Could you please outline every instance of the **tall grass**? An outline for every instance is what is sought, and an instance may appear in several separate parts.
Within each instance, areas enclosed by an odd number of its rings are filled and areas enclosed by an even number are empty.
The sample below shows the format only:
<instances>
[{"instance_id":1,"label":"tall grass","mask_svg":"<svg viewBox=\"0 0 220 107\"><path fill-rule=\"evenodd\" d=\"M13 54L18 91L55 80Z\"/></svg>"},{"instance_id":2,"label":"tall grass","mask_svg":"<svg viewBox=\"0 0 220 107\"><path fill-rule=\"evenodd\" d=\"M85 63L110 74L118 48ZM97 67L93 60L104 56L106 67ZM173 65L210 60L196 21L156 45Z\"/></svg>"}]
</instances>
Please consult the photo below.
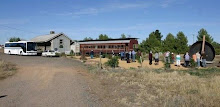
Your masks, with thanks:
<instances>
[{"instance_id":1,"label":"tall grass","mask_svg":"<svg viewBox=\"0 0 220 107\"><path fill-rule=\"evenodd\" d=\"M220 106L220 70L216 68L209 69L201 69L203 70L194 69L187 71L176 71L166 72L161 69L157 70L145 69L132 69L124 71L118 70L118 72L113 72L109 71L108 73L101 73L96 73L100 75L103 80L107 80L107 82L115 82L119 84L119 87L109 86L106 85L105 87L110 87L112 93L107 93L113 95L117 101L127 106L166 106L170 107L183 106L191 106L195 107L206 106ZM109 83L104 83L107 84Z\"/></svg>"},{"instance_id":2,"label":"tall grass","mask_svg":"<svg viewBox=\"0 0 220 107\"><path fill-rule=\"evenodd\" d=\"M2 60L0 60L0 79L3 79L7 77L11 76L15 74L17 69L15 64L9 63Z\"/></svg>"}]
</instances>

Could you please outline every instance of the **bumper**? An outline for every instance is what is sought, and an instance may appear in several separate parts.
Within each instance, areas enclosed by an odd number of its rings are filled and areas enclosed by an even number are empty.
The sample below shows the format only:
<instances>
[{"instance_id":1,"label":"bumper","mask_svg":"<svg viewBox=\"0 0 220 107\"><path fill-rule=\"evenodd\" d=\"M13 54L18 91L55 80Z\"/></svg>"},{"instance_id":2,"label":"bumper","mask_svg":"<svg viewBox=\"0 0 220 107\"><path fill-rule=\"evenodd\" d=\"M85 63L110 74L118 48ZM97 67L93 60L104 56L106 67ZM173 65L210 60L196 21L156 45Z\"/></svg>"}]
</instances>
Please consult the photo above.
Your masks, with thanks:
<instances>
[{"instance_id":1,"label":"bumper","mask_svg":"<svg viewBox=\"0 0 220 107\"><path fill-rule=\"evenodd\" d=\"M37 53L25 53L22 55L37 55Z\"/></svg>"}]
</instances>

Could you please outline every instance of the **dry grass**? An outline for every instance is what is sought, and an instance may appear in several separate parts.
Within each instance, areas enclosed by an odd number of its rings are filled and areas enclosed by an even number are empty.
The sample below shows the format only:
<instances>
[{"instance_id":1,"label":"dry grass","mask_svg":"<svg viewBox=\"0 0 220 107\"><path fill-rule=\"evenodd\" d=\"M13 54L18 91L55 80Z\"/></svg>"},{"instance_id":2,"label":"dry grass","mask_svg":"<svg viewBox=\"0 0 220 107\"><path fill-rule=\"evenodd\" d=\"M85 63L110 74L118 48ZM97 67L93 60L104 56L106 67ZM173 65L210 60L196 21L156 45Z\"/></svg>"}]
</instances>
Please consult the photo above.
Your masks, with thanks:
<instances>
[{"instance_id":1,"label":"dry grass","mask_svg":"<svg viewBox=\"0 0 220 107\"><path fill-rule=\"evenodd\" d=\"M211 76L203 76L205 75L209 75L209 73L205 73L203 74L204 70L198 71L202 73L203 75L200 75L196 73L191 73L197 71L180 71L164 72L161 68L161 70L132 69L128 70L118 69L113 69L113 71L109 70L100 71L103 73L98 73L101 79L102 83L106 89L109 89L108 94L112 95L112 98L117 101L126 106L167 106L172 107L181 106L179 107L186 106L191 106L195 107L206 106L220 106L220 75L219 77L220 70L218 69L213 72L218 75L213 75L212 71L210 71ZM119 85L110 85L116 83ZM214 69L208 69L210 70L216 70Z\"/></svg>"},{"instance_id":2,"label":"dry grass","mask_svg":"<svg viewBox=\"0 0 220 107\"><path fill-rule=\"evenodd\" d=\"M13 75L16 73L16 69L17 69L15 64L9 63L2 60L0 60L0 79L3 79Z\"/></svg>"}]
</instances>

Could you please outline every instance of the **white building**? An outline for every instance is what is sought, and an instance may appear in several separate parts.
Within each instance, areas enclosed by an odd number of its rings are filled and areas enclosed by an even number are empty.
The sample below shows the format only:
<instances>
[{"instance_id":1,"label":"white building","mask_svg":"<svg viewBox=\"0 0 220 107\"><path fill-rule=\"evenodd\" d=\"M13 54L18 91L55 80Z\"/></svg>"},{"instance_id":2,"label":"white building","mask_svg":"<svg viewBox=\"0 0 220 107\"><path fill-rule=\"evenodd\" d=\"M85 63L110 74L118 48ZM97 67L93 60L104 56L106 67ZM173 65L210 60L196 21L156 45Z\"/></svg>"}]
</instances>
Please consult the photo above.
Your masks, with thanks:
<instances>
[{"instance_id":1,"label":"white building","mask_svg":"<svg viewBox=\"0 0 220 107\"><path fill-rule=\"evenodd\" d=\"M75 53L80 53L80 46L79 42L75 41L73 41L71 45L71 50Z\"/></svg>"},{"instance_id":2,"label":"white building","mask_svg":"<svg viewBox=\"0 0 220 107\"><path fill-rule=\"evenodd\" d=\"M36 43L37 43L37 50L42 50L40 51L49 50L56 50L54 51L69 53L70 51L70 49L71 39L63 33L54 34L56 33L53 31L51 31L50 34L46 35L44 35L38 36L30 40L32 41Z\"/></svg>"}]
</instances>

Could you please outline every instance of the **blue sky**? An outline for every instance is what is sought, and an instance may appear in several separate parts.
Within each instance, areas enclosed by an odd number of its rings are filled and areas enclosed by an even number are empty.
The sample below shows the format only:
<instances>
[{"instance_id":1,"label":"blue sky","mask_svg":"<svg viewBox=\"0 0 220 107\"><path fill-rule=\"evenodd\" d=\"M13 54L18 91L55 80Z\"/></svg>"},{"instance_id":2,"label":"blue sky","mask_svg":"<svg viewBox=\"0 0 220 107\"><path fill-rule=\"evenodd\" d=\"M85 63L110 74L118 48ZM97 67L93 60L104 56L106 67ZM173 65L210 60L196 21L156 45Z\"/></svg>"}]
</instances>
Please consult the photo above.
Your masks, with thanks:
<instances>
[{"instance_id":1,"label":"blue sky","mask_svg":"<svg viewBox=\"0 0 220 107\"><path fill-rule=\"evenodd\" d=\"M47 34L52 30L56 32L62 32L64 33L74 40L80 40L87 37L97 38L99 34L106 34L113 38L119 38L122 33L139 38L140 42L147 37L153 31L159 29L164 37L169 33L176 35L179 31L183 31L188 38L189 44L193 44L193 33L195 36L195 41L199 30L204 27L216 42L220 42L220 32L219 28L220 22L220 1L216 0L0 0L0 44L2 44L11 37L19 37L28 40L36 36Z\"/></svg>"}]
</instances>

